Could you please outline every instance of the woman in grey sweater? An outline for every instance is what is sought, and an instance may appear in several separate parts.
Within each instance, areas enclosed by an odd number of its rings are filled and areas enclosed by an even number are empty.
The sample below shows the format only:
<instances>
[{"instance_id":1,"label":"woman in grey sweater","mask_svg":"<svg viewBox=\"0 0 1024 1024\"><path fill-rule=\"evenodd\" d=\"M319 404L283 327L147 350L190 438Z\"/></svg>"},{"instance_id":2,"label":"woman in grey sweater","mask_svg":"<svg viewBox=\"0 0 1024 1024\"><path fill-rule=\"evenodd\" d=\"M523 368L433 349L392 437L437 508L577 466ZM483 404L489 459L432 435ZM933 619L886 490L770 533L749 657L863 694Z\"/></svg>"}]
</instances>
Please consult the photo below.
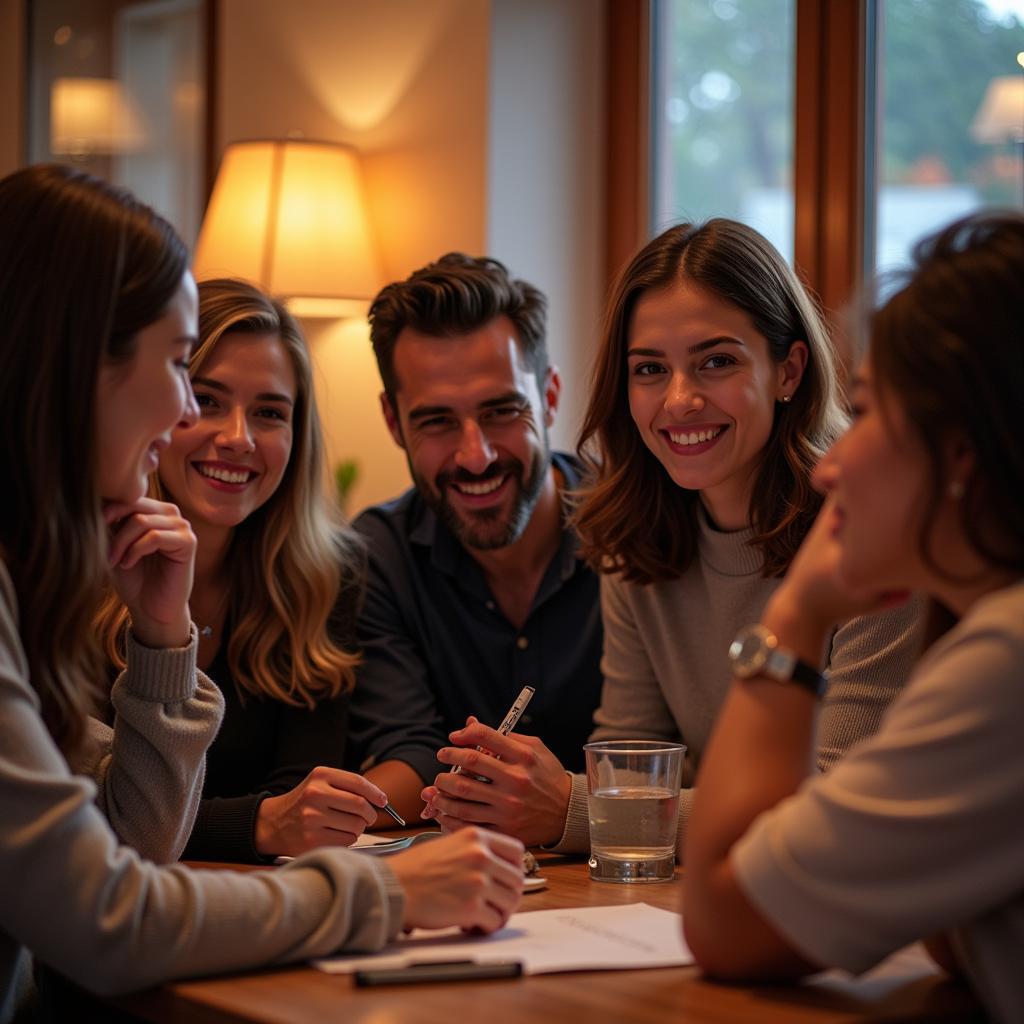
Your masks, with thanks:
<instances>
[{"instance_id":1,"label":"woman in grey sweater","mask_svg":"<svg viewBox=\"0 0 1024 1024\"><path fill-rule=\"evenodd\" d=\"M202 756L222 716L219 695L195 667L197 635L188 610L196 539L175 506L145 498L146 480L175 425L197 416L186 369L196 333L196 294L184 247L169 225L128 194L69 168L40 166L20 171L0 181L0 307L4 312L4 371L0 376L0 468L7 490L0 514L0 1005L0 1021L12 1019L27 990L27 953L99 993L130 990L176 976L229 970L352 949L377 949L403 927L458 924L492 931L518 904L522 847L507 837L472 835L465 841L428 844L385 861L332 850L310 854L278 872L255 875L197 871L152 863L176 858L190 832L202 783ZM127 665L112 694L116 717L112 731L93 725L89 716L104 676L91 625L105 582L113 584L130 612Z\"/></svg>"},{"instance_id":2,"label":"woman in grey sweater","mask_svg":"<svg viewBox=\"0 0 1024 1024\"><path fill-rule=\"evenodd\" d=\"M756 620L784 573L822 502L810 482L810 469L843 428L834 350L813 302L778 252L756 230L719 218L703 225L679 224L642 248L623 273L611 298L580 446L592 456L593 473L575 515L584 557L602 574L603 690L592 739L641 738L683 741L687 746L677 837L681 851L703 752L732 676L726 653L738 630ZM529 843L548 843L565 852L590 849L585 777L568 775L545 747L531 737L500 737L477 722L451 737L462 748L442 748L440 761L463 764L478 743L502 758L472 772L494 778L490 787L474 782L468 773L440 777L424 794L447 828L466 822L494 824ZM856 619L828 638L828 684L816 750L817 767L827 769L847 748L876 729L886 706L897 693L916 652L919 610L914 605L873 619Z\"/></svg>"}]
</instances>

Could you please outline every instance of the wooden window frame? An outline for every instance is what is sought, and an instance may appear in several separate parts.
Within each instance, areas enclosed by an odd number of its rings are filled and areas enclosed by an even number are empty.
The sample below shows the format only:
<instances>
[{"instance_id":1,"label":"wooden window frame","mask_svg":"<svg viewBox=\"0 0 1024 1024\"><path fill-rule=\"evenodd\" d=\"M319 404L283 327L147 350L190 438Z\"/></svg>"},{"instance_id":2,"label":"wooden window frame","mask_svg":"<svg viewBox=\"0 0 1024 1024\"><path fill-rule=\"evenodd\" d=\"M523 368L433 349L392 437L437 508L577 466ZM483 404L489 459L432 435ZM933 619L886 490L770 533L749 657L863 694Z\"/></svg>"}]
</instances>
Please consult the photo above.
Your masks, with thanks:
<instances>
[{"instance_id":1,"label":"wooden window frame","mask_svg":"<svg viewBox=\"0 0 1024 1024\"><path fill-rule=\"evenodd\" d=\"M872 185L872 165L869 159L867 106L873 95L873 30L876 0L796 0L796 64L794 124L794 262L803 280L817 294L834 328L837 314L860 288L873 235L873 219L864 201ZM605 265L608 282L649 235L651 113L650 52L651 0L607 0L606 244Z\"/></svg>"}]
</instances>

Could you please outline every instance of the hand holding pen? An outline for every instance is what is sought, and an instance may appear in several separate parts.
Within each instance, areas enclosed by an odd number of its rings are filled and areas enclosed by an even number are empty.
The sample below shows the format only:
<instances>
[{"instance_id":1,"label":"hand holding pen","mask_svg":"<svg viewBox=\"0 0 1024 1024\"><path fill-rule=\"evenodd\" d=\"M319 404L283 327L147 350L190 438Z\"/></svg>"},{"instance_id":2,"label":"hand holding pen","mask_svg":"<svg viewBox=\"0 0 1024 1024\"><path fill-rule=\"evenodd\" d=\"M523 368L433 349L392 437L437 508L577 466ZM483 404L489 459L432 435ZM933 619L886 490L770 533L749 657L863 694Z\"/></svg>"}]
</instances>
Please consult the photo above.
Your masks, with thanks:
<instances>
[{"instance_id":1,"label":"hand holding pen","mask_svg":"<svg viewBox=\"0 0 1024 1024\"><path fill-rule=\"evenodd\" d=\"M513 731L535 692L535 688L525 685L497 728L496 732L500 735L506 735ZM478 744L476 750L482 753L486 753L492 756L499 756L492 751ZM458 774L463 770L463 766L457 762L451 769L452 773ZM473 775L478 781L489 782L488 778L481 776ZM477 721L471 716L467 724Z\"/></svg>"},{"instance_id":2,"label":"hand holding pen","mask_svg":"<svg viewBox=\"0 0 1024 1024\"><path fill-rule=\"evenodd\" d=\"M349 846L376 819L379 809L392 813L385 793L369 780L357 774L328 766L317 766L292 790L275 796L264 797L257 810L253 840L257 852L265 856L295 856L321 846Z\"/></svg>"},{"instance_id":3,"label":"hand holding pen","mask_svg":"<svg viewBox=\"0 0 1024 1024\"><path fill-rule=\"evenodd\" d=\"M515 734L505 735L471 718L467 726L450 734L453 745L438 751L438 760L447 765L462 767L462 772L442 772L421 794L426 804L423 817L436 817L442 830L453 831L467 825L481 825L515 836L529 846L557 842L563 831L571 790L571 777L538 737ZM480 782L474 776L483 777L490 781Z\"/></svg>"},{"instance_id":4,"label":"hand holding pen","mask_svg":"<svg viewBox=\"0 0 1024 1024\"><path fill-rule=\"evenodd\" d=\"M496 733L500 735L506 735L513 730L527 707L535 692L534 687L524 686L497 728ZM426 805L421 813L421 818L428 819L436 817L436 809L425 795L428 790L424 790L424 798ZM456 762L450 770L454 775L463 772L463 764ZM486 754L490 756L499 756L481 745L476 746L477 752ZM474 773L473 778L481 783L490 783L489 778ZM467 726L475 725L478 721L473 715L467 719ZM451 733L452 739L456 733Z\"/></svg>"}]
</instances>

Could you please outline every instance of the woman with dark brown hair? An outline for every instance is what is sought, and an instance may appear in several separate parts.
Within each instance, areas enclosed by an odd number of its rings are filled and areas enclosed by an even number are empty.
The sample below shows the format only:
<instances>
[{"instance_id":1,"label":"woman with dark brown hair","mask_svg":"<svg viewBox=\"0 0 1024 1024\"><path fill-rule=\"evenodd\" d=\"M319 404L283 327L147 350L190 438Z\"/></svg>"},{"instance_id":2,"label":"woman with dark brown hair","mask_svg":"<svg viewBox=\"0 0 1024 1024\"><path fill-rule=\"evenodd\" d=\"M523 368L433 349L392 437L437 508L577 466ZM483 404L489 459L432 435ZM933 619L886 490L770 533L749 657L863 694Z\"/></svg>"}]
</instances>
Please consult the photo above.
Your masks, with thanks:
<instances>
[{"instance_id":1,"label":"woman with dark brown hair","mask_svg":"<svg viewBox=\"0 0 1024 1024\"><path fill-rule=\"evenodd\" d=\"M778 585L822 501L811 485L811 468L844 427L833 348L814 304L778 252L757 232L732 220L672 227L645 246L625 269L611 297L580 444L592 467L591 484L581 493L576 518L584 556L602 574L603 690L592 740L627 738L683 741L687 746L679 815L678 849L686 832L698 767L731 678L725 653L739 628L754 620ZM473 772L493 777L490 787L458 774L425 793L449 828L467 821L493 824L529 842L553 843L564 852L590 849L585 777L567 775L549 752L528 737L498 737L477 722L452 736L455 743L492 749L502 759ZM828 686L815 760L825 771L853 744L875 730L914 656L915 609L902 609L883 618L852 621L828 638ZM467 754L445 747L439 760L455 763ZM804 678L806 686L825 687L815 672Z\"/></svg>"},{"instance_id":2,"label":"woman with dark brown hair","mask_svg":"<svg viewBox=\"0 0 1024 1024\"><path fill-rule=\"evenodd\" d=\"M1024 214L978 213L919 243L902 286L870 319L870 352L852 387L854 423L819 464L815 477L829 497L789 572L759 618L760 628L816 671L833 624L883 608L910 591L929 596L937 621L955 624L927 649L877 731L824 778L807 779L818 704L798 687L778 686L740 657L732 687L705 758L687 845L686 934L695 955L706 970L722 978L792 977L835 965L859 973L913 940L923 939L943 966L964 972L996 1020L1024 1021L1024 984L1020 970L1024 936L1024 698L1024 453L1020 429L1020 397L1024 389Z\"/></svg>"},{"instance_id":3,"label":"woman with dark brown hair","mask_svg":"<svg viewBox=\"0 0 1024 1024\"><path fill-rule=\"evenodd\" d=\"M219 723L222 707L217 689L195 669L198 633L188 611L196 538L175 506L145 497L147 481L177 424L195 422L197 412L186 372L196 333L196 293L182 244L168 224L128 194L73 169L31 167L0 180L0 308L3 312L3 371L0 375L0 471L7 487L0 515L0 878L0 1021L10 1021L25 1005L28 953L95 992L123 992L182 975L219 972L352 949L375 949L410 925L498 928L517 904L521 880L521 845L506 837L470 834L465 841L428 843L385 860L330 849L308 854L272 875L203 872L154 863L176 858L191 828L201 787L203 754ZM105 672L91 624L106 585L114 586L130 613L125 670L113 687L114 727L108 730L89 718Z\"/></svg>"}]
</instances>

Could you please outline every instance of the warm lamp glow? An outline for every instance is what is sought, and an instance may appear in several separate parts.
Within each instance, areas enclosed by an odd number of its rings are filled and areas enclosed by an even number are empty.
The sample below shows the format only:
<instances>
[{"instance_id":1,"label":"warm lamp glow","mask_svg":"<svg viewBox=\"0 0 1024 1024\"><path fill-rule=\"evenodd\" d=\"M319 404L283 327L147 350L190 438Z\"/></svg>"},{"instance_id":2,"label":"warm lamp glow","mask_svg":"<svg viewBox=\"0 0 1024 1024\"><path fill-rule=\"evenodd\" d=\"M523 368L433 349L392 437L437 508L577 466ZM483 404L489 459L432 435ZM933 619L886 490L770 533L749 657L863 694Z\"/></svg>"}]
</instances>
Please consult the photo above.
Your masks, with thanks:
<instances>
[{"instance_id":1,"label":"warm lamp glow","mask_svg":"<svg viewBox=\"0 0 1024 1024\"><path fill-rule=\"evenodd\" d=\"M971 133L979 143L1002 143L1012 141L1024 141L1024 75L1010 75L995 78L990 81L984 97L971 125Z\"/></svg>"},{"instance_id":2,"label":"warm lamp glow","mask_svg":"<svg viewBox=\"0 0 1024 1024\"><path fill-rule=\"evenodd\" d=\"M138 149L146 142L140 116L118 80L95 78L59 78L54 81L51 91L51 153L80 156L97 153L117 153Z\"/></svg>"},{"instance_id":3,"label":"warm lamp glow","mask_svg":"<svg viewBox=\"0 0 1024 1024\"><path fill-rule=\"evenodd\" d=\"M361 316L380 285L380 274L368 219L357 157L351 149L340 145L289 140L237 143L227 147L195 250L194 272L197 280L218 276L242 277L255 283L273 295L286 299L297 316Z\"/></svg>"}]
</instances>

